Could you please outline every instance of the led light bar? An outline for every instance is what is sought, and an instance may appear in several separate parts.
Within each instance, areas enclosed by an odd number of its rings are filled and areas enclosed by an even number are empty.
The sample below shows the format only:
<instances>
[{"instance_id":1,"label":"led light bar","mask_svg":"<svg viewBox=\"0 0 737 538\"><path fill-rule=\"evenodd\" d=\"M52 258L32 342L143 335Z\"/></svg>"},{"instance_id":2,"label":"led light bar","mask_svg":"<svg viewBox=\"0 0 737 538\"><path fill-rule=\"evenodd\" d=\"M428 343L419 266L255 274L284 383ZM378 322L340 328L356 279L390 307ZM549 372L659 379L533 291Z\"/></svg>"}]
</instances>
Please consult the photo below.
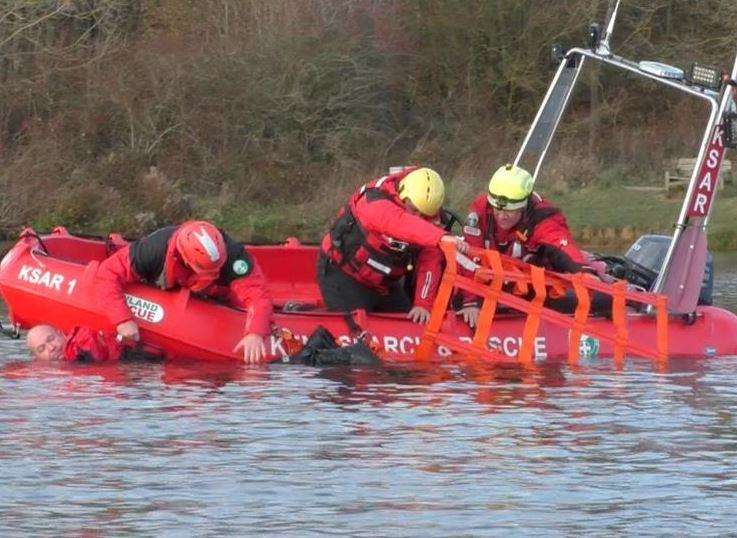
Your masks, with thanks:
<instances>
[{"instance_id":1,"label":"led light bar","mask_svg":"<svg viewBox=\"0 0 737 538\"><path fill-rule=\"evenodd\" d=\"M551 50L551 59L553 64L556 65L560 63L565 57L566 52L561 44L556 43L552 45Z\"/></svg>"},{"instance_id":2,"label":"led light bar","mask_svg":"<svg viewBox=\"0 0 737 538\"><path fill-rule=\"evenodd\" d=\"M691 84L695 85L716 91L720 91L722 84L722 71L712 66L705 66L694 63L691 67L690 71L686 80Z\"/></svg>"},{"instance_id":3,"label":"led light bar","mask_svg":"<svg viewBox=\"0 0 737 538\"><path fill-rule=\"evenodd\" d=\"M648 61L640 61L638 64L641 70L659 77L680 80L684 79L684 72L679 68L658 62Z\"/></svg>"},{"instance_id":4,"label":"led light bar","mask_svg":"<svg viewBox=\"0 0 737 538\"><path fill-rule=\"evenodd\" d=\"M590 24L587 39L587 44L590 49L595 50L598 48L601 38L602 33L601 26L597 23Z\"/></svg>"}]
</instances>

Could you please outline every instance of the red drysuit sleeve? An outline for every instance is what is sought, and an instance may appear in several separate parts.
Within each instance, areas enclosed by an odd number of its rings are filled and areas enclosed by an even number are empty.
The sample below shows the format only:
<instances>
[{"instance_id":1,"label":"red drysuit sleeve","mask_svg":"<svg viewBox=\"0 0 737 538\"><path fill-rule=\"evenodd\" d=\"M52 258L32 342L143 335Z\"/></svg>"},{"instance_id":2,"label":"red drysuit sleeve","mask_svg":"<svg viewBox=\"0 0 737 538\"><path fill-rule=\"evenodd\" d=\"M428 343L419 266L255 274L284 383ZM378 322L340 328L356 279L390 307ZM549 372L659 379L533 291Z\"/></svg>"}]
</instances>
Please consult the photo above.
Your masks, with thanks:
<instances>
[{"instance_id":1,"label":"red drysuit sleeve","mask_svg":"<svg viewBox=\"0 0 737 538\"><path fill-rule=\"evenodd\" d=\"M423 247L435 247L439 244L441 237L447 233L441 228L418 216L412 214L396 204L388 200L377 200L370 203L361 201L361 223L367 230L377 232L411 244Z\"/></svg>"},{"instance_id":2,"label":"red drysuit sleeve","mask_svg":"<svg viewBox=\"0 0 737 538\"><path fill-rule=\"evenodd\" d=\"M94 331L86 327L75 327L67 337L64 353L64 359L68 361L85 360L90 360L95 362L114 361L119 359L123 349L112 334Z\"/></svg>"},{"instance_id":3,"label":"red drysuit sleeve","mask_svg":"<svg viewBox=\"0 0 737 538\"><path fill-rule=\"evenodd\" d=\"M133 316L125 301L124 294L124 288L126 284L141 281L132 268L130 261L130 247L126 246L101 262L96 275L95 286L98 303L102 306L101 310L106 312L111 323L115 327L121 323L132 320Z\"/></svg>"}]
</instances>

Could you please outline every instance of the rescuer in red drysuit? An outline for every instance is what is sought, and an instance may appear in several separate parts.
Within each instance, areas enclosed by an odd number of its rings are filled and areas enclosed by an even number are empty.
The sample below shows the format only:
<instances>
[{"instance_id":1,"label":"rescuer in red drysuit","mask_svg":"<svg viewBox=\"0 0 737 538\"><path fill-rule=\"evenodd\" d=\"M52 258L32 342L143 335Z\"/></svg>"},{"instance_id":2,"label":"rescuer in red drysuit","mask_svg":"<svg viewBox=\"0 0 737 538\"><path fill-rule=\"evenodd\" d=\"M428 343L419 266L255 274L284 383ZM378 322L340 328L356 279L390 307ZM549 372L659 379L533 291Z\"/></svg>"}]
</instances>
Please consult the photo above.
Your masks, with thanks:
<instances>
[{"instance_id":1,"label":"rescuer in red drysuit","mask_svg":"<svg viewBox=\"0 0 737 538\"><path fill-rule=\"evenodd\" d=\"M235 241L211 224L203 221L190 221L178 226L171 226L160 229L119 250L101 263L96 276L97 299L107 307L109 319L123 339L139 340L139 332L131 311L126 304L124 296L125 285L132 282L145 282L165 290L184 287L204 295L223 300L232 306L247 310L243 339L235 344L234 353L242 350L244 361L251 363L258 362L266 355L264 341L270 331L272 303L267 291L263 274L243 244Z\"/></svg>"},{"instance_id":2,"label":"rescuer in red drysuit","mask_svg":"<svg viewBox=\"0 0 737 538\"><path fill-rule=\"evenodd\" d=\"M117 361L121 356L123 348L114 335L100 331L96 331L83 327L76 327L66 335L50 325L37 325L30 329L27 335L27 345L31 354L35 359L47 362L52 361L89 361L96 362Z\"/></svg>"},{"instance_id":3,"label":"rescuer in red drysuit","mask_svg":"<svg viewBox=\"0 0 737 538\"><path fill-rule=\"evenodd\" d=\"M561 273L596 272L589 264L587 257L576 245L563 213L533 190L534 181L531 175L522 168L509 164L496 171L489 182L488 192L480 195L471 203L463 234L466 241L474 247L497 250L506 255ZM480 299L465 291L462 295L464 305L458 313L473 327L478 317ZM549 301L547 306L562 310L570 310L570 300L555 302Z\"/></svg>"},{"instance_id":4,"label":"rescuer in red drysuit","mask_svg":"<svg viewBox=\"0 0 737 538\"><path fill-rule=\"evenodd\" d=\"M444 198L444 184L438 173L428 168L406 167L397 173L382 177L361 187L341 210L322 242L317 267L318 282L324 302L330 311L349 311L360 308L369 311L409 311L408 318L418 323L426 323L442 276L443 255L438 247L441 241L455 242L461 251L467 250L467 245L460 239L448 234L442 227L431 222L437 220ZM416 271L413 305L403 290L401 280L411 271Z\"/></svg>"}]
</instances>

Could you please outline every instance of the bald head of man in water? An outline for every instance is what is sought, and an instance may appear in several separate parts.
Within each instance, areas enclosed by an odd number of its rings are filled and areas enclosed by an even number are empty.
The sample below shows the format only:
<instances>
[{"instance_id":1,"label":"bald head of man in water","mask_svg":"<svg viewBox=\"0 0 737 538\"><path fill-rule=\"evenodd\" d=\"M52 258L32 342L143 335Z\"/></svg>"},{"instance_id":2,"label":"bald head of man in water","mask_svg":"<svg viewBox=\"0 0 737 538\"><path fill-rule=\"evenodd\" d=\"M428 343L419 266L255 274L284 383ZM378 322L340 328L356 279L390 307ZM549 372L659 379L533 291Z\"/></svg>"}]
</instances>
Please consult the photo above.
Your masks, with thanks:
<instances>
[{"instance_id":1,"label":"bald head of man in water","mask_svg":"<svg viewBox=\"0 0 737 538\"><path fill-rule=\"evenodd\" d=\"M65 344L65 339L62 333L52 326L46 325L37 325L29 330L26 341L30 352L34 359L46 361L53 361L60 360L63 355Z\"/></svg>"}]
</instances>

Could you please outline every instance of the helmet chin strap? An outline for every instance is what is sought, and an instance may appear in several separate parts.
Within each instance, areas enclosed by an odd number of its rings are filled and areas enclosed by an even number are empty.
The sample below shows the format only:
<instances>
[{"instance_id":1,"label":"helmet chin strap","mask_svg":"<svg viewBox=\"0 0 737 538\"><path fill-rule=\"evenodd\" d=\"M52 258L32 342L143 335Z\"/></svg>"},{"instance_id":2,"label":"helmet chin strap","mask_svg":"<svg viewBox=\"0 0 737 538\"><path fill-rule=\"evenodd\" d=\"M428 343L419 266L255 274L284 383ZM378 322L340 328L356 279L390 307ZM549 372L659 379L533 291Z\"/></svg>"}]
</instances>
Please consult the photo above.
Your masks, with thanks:
<instances>
[{"instance_id":1,"label":"helmet chin strap","mask_svg":"<svg viewBox=\"0 0 737 538\"><path fill-rule=\"evenodd\" d=\"M419 213L421 213L420 212L412 202L410 198L406 197L401 199L403 204L404 204L406 209L412 212Z\"/></svg>"}]
</instances>

